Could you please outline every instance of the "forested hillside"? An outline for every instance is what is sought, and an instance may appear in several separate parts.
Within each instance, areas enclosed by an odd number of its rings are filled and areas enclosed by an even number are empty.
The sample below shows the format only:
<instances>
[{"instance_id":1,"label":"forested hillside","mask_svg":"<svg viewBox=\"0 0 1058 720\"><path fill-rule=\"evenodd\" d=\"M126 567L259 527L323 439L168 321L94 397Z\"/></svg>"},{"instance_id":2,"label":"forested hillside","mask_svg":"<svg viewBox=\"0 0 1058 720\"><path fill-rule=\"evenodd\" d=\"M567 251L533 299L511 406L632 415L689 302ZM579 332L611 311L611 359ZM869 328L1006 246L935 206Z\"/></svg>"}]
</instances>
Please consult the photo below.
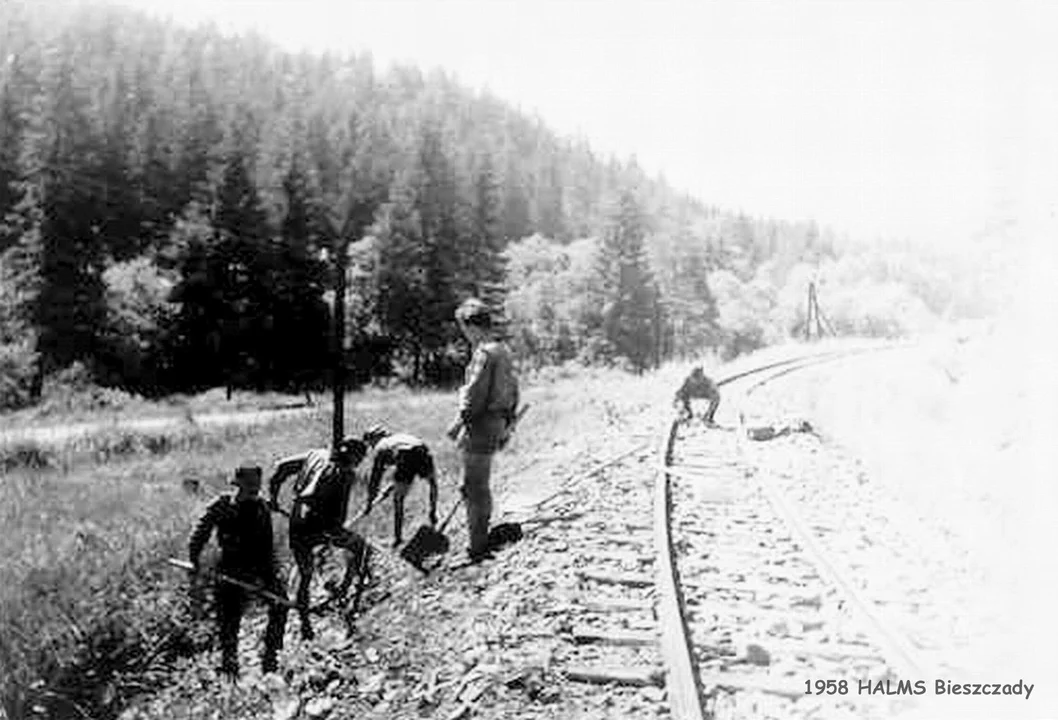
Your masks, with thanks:
<instances>
[{"instance_id":1,"label":"forested hillside","mask_svg":"<svg viewBox=\"0 0 1058 720\"><path fill-rule=\"evenodd\" d=\"M512 337L525 363L620 362L642 370L671 355L741 351L803 330L806 283L831 278L829 317L836 331L899 335L940 314L970 309L974 294L911 251L870 255L816 225L754 218L707 206L646 175L633 160L600 157L583 140L559 137L541 121L486 93L471 92L440 71L376 67L368 56L290 54L257 37L181 29L126 10L91 4L61 10L46 3L4 2L0 9L0 407L33 403L48 376L75 365L100 383L154 396L221 385L287 389L318 385L327 379L335 258L346 257L348 362L360 383L385 374L427 384L450 378L463 350L451 317L457 303L472 293L505 303Z\"/></svg>"}]
</instances>

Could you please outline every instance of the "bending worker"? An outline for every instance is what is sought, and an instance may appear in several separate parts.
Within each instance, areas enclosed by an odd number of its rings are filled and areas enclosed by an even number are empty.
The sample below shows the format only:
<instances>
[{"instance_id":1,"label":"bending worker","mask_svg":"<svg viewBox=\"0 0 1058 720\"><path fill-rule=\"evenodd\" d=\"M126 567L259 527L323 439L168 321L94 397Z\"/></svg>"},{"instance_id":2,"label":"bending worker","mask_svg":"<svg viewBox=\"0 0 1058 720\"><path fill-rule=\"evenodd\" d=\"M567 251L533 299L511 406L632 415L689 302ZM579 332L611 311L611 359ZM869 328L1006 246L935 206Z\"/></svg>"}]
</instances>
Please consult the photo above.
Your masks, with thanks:
<instances>
[{"instance_id":1,"label":"bending worker","mask_svg":"<svg viewBox=\"0 0 1058 720\"><path fill-rule=\"evenodd\" d=\"M701 366L696 365L675 394L675 404L682 404L683 415L688 418L693 417L690 399L705 399L709 400L709 406L704 418L707 423L715 424L714 417L720 402L720 394L716 385L704 372Z\"/></svg>"},{"instance_id":2,"label":"bending worker","mask_svg":"<svg viewBox=\"0 0 1058 720\"><path fill-rule=\"evenodd\" d=\"M356 468L366 454L366 445L357 438L344 438L333 451L323 448L315 449L280 460L269 482L270 507L278 509L278 492L288 477L295 476L293 504L290 511L289 545L298 569L299 582L296 596L303 639L310 640L315 636L308 612L310 583L314 573L313 549L328 540L349 550L361 571L361 576L370 571L370 549L364 539L344 526L351 491L356 479Z\"/></svg>"},{"instance_id":3,"label":"bending worker","mask_svg":"<svg viewBox=\"0 0 1058 720\"><path fill-rule=\"evenodd\" d=\"M363 434L363 442L375 451L369 480L367 501L364 516L371 511L378 493L382 478L389 467L394 467L393 481L394 493L394 547L401 545L405 499L416 476L423 478L429 486L429 522L432 527L437 525L437 501L438 491L434 461L426 443L416 436L406 433L393 434L384 426L376 425Z\"/></svg>"}]
</instances>

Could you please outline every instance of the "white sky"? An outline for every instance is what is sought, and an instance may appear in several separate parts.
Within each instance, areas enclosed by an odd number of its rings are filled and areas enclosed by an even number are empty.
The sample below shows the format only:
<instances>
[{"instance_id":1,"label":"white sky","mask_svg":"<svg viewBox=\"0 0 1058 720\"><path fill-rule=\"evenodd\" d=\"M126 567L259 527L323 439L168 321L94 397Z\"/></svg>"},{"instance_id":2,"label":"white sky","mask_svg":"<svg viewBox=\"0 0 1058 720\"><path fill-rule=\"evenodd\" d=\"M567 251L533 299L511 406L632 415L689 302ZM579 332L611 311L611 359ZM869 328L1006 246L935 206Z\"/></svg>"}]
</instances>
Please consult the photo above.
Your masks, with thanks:
<instances>
[{"instance_id":1,"label":"white sky","mask_svg":"<svg viewBox=\"0 0 1058 720\"><path fill-rule=\"evenodd\" d=\"M952 0L820 1L705 0L121 0L128 5L164 12L179 21L215 20L225 28L255 28L289 49L371 51L381 68L394 61L447 69L472 88L484 88L540 117L561 134L582 134L598 151L637 156L641 165L712 205L793 220L808 217L867 238L878 234L929 240L960 240L996 218L1015 217L1026 223L1053 222L1058 204L1058 0Z\"/></svg>"}]
</instances>

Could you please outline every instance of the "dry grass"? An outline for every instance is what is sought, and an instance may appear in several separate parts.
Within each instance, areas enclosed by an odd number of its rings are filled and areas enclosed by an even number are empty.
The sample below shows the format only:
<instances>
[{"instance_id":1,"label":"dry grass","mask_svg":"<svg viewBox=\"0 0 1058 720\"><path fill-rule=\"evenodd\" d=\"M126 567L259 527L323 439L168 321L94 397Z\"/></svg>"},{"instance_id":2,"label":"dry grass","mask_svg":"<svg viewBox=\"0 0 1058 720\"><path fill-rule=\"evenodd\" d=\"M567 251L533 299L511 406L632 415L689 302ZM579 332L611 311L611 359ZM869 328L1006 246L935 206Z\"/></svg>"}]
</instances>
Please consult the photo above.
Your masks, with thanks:
<instances>
[{"instance_id":1,"label":"dry grass","mask_svg":"<svg viewBox=\"0 0 1058 720\"><path fill-rule=\"evenodd\" d=\"M59 697L74 701L95 717L111 716L133 695L167 680L170 661L208 646L212 628L189 608L186 579L163 564L167 555L183 556L189 529L206 502L222 489L232 468L247 462L268 467L284 455L328 443L331 411L324 400L314 413L254 426L181 426L168 430L137 432L118 428L56 445L26 443L3 451L7 470L0 488L0 520L7 531L0 540L0 689L9 717L23 717L31 704L44 703L61 716ZM1016 408L1031 406L1036 395L1025 386L997 397L999 357L1017 365L999 343L958 343L949 339L918 351L900 351L847 364L823 366L826 384L796 400L825 432L860 454L871 471L922 513L944 514L970 538L1006 558L1033 530L1025 517L1043 521L1054 506L1050 486L1032 465L1040 439ZM499 513L517 504L520 489L556 486L576 462L639 442L657 442L675 389L692 363L688 360L639 377L609 370L553 369L525 379L525 400L533 405L512 445L497 459L495 488ZM377 421L421 436L431 445L441 474L441 514L457 500L459 458L443 432L453 417L454 394L399 389L351 394L348 404L348 431L356 434ZM386 502L358 528L381 545L391 537L390 504ZM424 520L425 489L417 486L409 497L406 533ZM725 371L791 354L791 348L777 348L727 366ZM181 485L187 477L199 480L203 494L190 496ZM990 421L983 421L981 409L1001 400ZM703 357L706 373L718 374L719 364ZM278 540L285 547L285 524L277 519ZM353 513L362 507L362 488L353 499ZM1020 576L1007 562L1007 579ZM461 533L461 514L450 530Z\"/></svg>"},{"instance_id":2,"label":"dry grass","mask_svg":"<svg viewBox=\"0 0 1058 720\"><path fill-rule=\"evenodd\" d=\"M36 706L49 716L111 716L133 696L165 680L169 662L207 646L211 630L189 608L186 579L163 563L168 555L184 556L189 529L209 499L222 490L233 467L248 462L268 467L284 455L329 443L330 408L322 404L315 413L253 426L183 426L148 432L115 428L53 444L25 442L4 446L0 454L5 470L0 489L0 578L0 697L10 718L27 717ZM559 482L565 460L631 435L650 442L660 427L631 421L653 407L667 408L670 394L686 370L685 363L636 378L617 371L565 370L525 382L525 399L533 405L513 443L497 462L496 491L500 508L517 495L520 484ZM434 451L441 474L441 512L456 502L460 460L443 434L454 414L453 393L372 390L349 397L347 431L356 434L377 421L423 437ZM384 543L391 531L388 502L359 527L370 537ZM407 533L424 520L425 489L417 487L409 497ZM182 481L198 479L202 494L188 494ZM277 519L279 541L285 549L285 525ZM362 489L357 489L352 511L362 507Z\"/></svg>"},{"instance_id":3,"label":"dry grass","mask_svg":"<svg viewBox=\"0 0 1058 720\"><path fill-rule=\"evenodd\" d=\"M5 424L11 427L39 427L58 423L69 424L113 424L136 418L165 418L182 419L190 415L242 412L304 406L308 404L306 395L274 392L258 393L241 390L235 390L229 400L225 388L216 388L194 395L175 394L163 400L154 401L116 389L91 386L79 387L60 386L47 388L43 398L37 405L4 414ZM325 396L314 392L311 397L314 404L321 404Z\"/></svg>"},{"instance_id":4,"label":"dry grass","mask_svg":"<svg viewBox=\"0 0 1058 720\"><path fill-rule=\"evenodd\" d=\"M213 431L181 430L172 435L113 431L54 447L27 445L17 449L0 486L0 577L0 672L3 703L10 717L25 717L35 705L55 716L78 715L74 707L98 717L155 678L156 664L201 645L201 635L190 621L180 581L163 563L165 556L183 554L188 528L204 500L183 490L181 479L197 477L210 494L221 486L229 468L265 453L272 443L310 442L303 424L260 426L253 435L242 428L226 427Z\"/></svg>"}]
</instances>

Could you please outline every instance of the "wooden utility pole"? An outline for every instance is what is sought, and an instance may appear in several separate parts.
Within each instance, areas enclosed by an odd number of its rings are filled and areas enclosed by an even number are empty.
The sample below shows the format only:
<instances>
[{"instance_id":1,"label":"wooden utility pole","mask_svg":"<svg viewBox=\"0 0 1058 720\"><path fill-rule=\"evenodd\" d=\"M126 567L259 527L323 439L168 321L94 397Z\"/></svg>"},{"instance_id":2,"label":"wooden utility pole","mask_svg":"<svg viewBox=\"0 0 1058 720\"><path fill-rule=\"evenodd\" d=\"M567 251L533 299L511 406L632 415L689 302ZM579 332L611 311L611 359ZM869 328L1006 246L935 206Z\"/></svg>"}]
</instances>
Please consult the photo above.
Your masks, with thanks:
<instances>
[{"instance_id":1,"label":"wooden utility pole","mask_svg":"<svg viewBox=\"0 0 1058 720\"><path fill-rule=\"evenodd\" d=\"M819 306L815 283L810 281L808 292L808 300L805 327L805 340L811 340L813 325L815 328L817 340L822 337L824 333L824 323L829 334L834 335L833 328L822 312Z\"/></svg>"},{"instance_id":2,"label":"wooden utility pole","mask_svg":"<svg viewBox=\"0 0 1058 720\"><path fill-rule=\"evenodd\" d=\"M345 298L347 287L347 269L349 241L340 237L335 244L334 272L336 273L332 316L333 320L332 337L332 380L333 402L332 431L332 450L336 450L344 437L344 411L346 355L345 350Z\"/></svg>"},{"instance_id":3,"label":"wooden utility pole","mask_svg":"<svg viewBox=\"0 0 1058 720\"><path fill-rule=\"evenodd\" d=\"M810 283L808 290L805 325L804 333L806 342L811 339L812 323L813 317L814 283Z\"/></svg>"}]
</instances>

